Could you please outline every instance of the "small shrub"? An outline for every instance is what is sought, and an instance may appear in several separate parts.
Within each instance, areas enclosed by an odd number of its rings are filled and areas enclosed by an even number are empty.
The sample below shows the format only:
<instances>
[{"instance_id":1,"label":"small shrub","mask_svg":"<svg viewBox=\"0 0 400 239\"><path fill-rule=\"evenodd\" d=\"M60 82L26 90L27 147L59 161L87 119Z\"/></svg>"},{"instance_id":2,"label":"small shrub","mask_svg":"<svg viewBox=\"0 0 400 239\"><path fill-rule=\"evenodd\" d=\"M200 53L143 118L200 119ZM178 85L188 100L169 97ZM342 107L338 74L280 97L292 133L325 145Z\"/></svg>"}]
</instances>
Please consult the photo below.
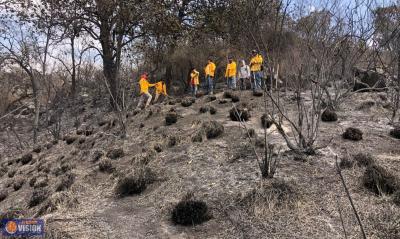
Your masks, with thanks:
<instances>
[{"instance_id":1,"label":"small shrub","mask_svg":"<svg viewBox=\"0 0 400 239\"><path fill-rule=\"evenodd\" d=\"M8 196L8 194L7 190L4 189L0 191L0 202L4 201Z\"/></svg>"},{"instance_id":2,"label":"small shrub","mask_svg":"<svg viewBox=\"0 0 400 239\"><path fill-rule=\"evenodd\" d=\"M102 151L97 150L95 151L94 151L92 156L93 162L96 162L104 155Z\"/></svg>"},{"instance_id":3,"label":"small shrub","mask_svg":"<svg viewBox=\"0 0 400 239\"><path fill-rule=\"evenodd\" d=\"M392 138L400 139L400 127L396 127L390 131L390 136L394 137Z\"/></svg>"},{"instance_id":4,"label":"small shrub","mask_svg":"<svg viewBox=\"0 0 400 239\"><path fill-rule=\"evenodd\" d=\"M56 185L55 190L57 192L68 190L71 187L75 180L75 176L71 174L68 174L61 177Z\"/></svg>"},{"instance_id":5,"label":"small shrub","mask_svg":"<svg viewBox=\"0 0 400 239\"><path fill-rule=\"evenodd\" d=\"M112 173L114 170L114 168L111 160L107 159L103 159L105 160L100 161L99 166L99 170L102 172Z\"/></svg>"},{"instance_id":6,"label":"small shrub","mask_svg":"<svg viewBox=\"0 0 400 239\"><path fill-rule=\"evenodd\" d=\"M363 133L360 129L356 128L355 128L349 127L351 128L347 128L343 135L343 138L346 139L354 141L359 141L363 139Z\"/></svg>"},{"instance_id":7,"label":"small shrub","mask_svg":"<svg viewBox=\"0 0 400 239\"><path fill-rule=\"evenodd\" d=\"M29 154L26 154L20 158L20 162L24 165L28 164L33 158L32 154L31 153L27 153Z\"/></svg>"},{"instance_id":8,"label":"small shrub","mask_svg":"<svg viewBox=\"0 0 400 239\"><path fill-rule=\"evenodd\" d=\"M394 204L397 204L395 205L400 206L400 190L397 190L393 195L393 200Z\"/></svg>"},{"instance_id":9,"label":"small shrub","mask_svg":"<svg viewBox=\"0 0 400 239\"><path fill-rule=\"evenodd\" d=\"M181 105L184 107L190 107L194 102L195 104L195 99L189 98L185 98L181 101Z\"/></svg>"},{"instance_id":10,"label":"small shrub","mask_svg":"<svg viewBox=\"0 0 400 239\"><path fill-rule=\"evenodd\" d=\"M8 175L9 178L13 178L16 173L16 171L17 170L13 169L9 171L7 175Z\"/></svg>"},{"instance_id":11,"label":"small shrub","mask_svg":"<svg viewBox=\"0 0 400 239\"><path fill-rule=\"evenodd\" d=\"M178 117L177 113L175 112L171 112L167 113L167 114L165 118L165 122L167 126L173 125L173 124L177 123Z\"/></svg>"},{"instance_id":12,"label":"small shrub","mask_svg":"<svg viewBox=\"0 0 400 239\"><path fill-rule=\"evenodd\" d=\"M111 159L117 159L123 157L124 157L124 152L122 148L115 148L117 149L113 149L109 150L106 156Z\"/></svg>"},{"instance_id":13,"label":"small shrub","mask_svg":"<svg viewBox=\"0 0 400 239\"><path fill-rule=\"evenodd\" d=\"M65 136L64 138L64 142L65 141L67 145L69 145L73 143L77 140L77 137L73 136Z\"/></svg>"},{"instance_id":14,"label":"small shrub","mask_svg":"<svg viewBox=\"0 0 400 239\"><path fill-rule=\"evenodd\" d=\"M211 218L209 215L208 208L206 203L202 201L186 200L179 202L174 208L172 212L172 222L178 225L189 226L200 224L207 221Z\"/></svg>"},{"instance_id":15,"label":"small shrub","mask_svg":"<svg viewBox=\"0 0 400 239\"><path fill-rule=\"evenodd\" d=\"M351 159L348 157L343 157L340 162L339 165L340 168L343 169L348 169L353 167L355 162Z\"/></svg>"},{"instance_id":16,"label":"small shrub","mask_svg":"<svg viewBox=\"0 0 400 239\"><path fill-rule=\"evenodd\" d=\"M217 110L213 107L211 106L209 110L209 111L211 115L215 115L217 112Z\"/></svg>"},{"instance_id":17,"label":"small shrub","mask_svg":"<svg viewBox=\"0 0 400 239\"><path fill-rule=\"evenodd\" d=\"M240 97L238 95L234 94L232 94L231 97L232 102L235 103L240 102Z\"/></svg>"},{"instance_id":18,"label":"small shrub","mask_svg":"<svg viewBox=\"0 0 400 239\"><path fill-rule=\"evenodd\" d=\"M229 112L230 119L233 121L247 121L249 120L251 116L250 111L246 108L242 107L238 107L235 109L236 108L232 108Z\"/></svg>"},{"instance_id":19,"label":"small shrub","mask_svg":"<svg viewBox=\"0 0 400 239\"><path fill-rule=\"evenodd\" d=\"M39 154L42 150L42 148L39 144L39 146L36 146L33 150L32 152Z\"/></svg>"},{"instance_id":20,"label":"small shrub","mask_svg":"<svg viewBox=\"0 0 400 239\"><path fill-rule=\"evenodd\" d=\"M199 111L201 114L207 113L209 111L209 107L207 106L202 106Z\"/></svg>"},{"instance_id":21,"label":"small shrub","mask_svg":"<svg viewBox=\"0 0 400 239\"><path fill-rule=\"evenodd\" d=\"M267 129L270 128L273 124L273 122L271 118L268 114L263 114L261 117L261 123L263 127Z\"/></svg>"},{"instance_id":22,"label":"small shrub","mask_svg":"<svg viewBox=\"0 0 400 239\"><path fill-rule=\"evenodd\" d=\"M203 142L203 138L204 132L202 130L198 130L191 138L191 141L195 143L198 142L198 143Z\"/></svg>"},{"instance_id":23,"label":"small shrub","mask_svg":"<svg viewBox=\"0 0 400 239\"><path fill-rule=\"evenodd\" d=\"M33 192L29 202L28 205L31 208L36 206L40 204L48 198L49 194L48 190L43 188L38 188L33 191Z\"/></svg>"},{"instance_id":24,"label":"small shrub","mask_svg":"<svg viewBox=\"0 0 400 239\"><path fill-rule=\"evenodd\" d=\"M394 176L383 168L377 165L372 165L368 167L364 174L363 179L363 183L366 188L377 195L386 194L392 194L398 190L400 190L399 180Z\"/></svg>"},{"instance_id":25,"label":"small shrub","mask_svg":"<svg viewBox=\"0 0 400 239\"><path fill-rule=\"evenodd\" d=\"M261 91L254 91L253 94L253 96L258 97L262 97L263 96L263 92Z\"/></svg>"},{"instance_id":26,"label":"small shrub","mask_svg":"<svg viewBox=\"0 0 400 239\"><path fill-rule=\"evenodd\" d=\"M353 160L357 162L358 166L362 166L366 167L371 166L375 164L375 161L372 155L365 153L360 153L353 155Z\"/></svg>"},{"instance_id":27,"label":"small shrub","mask_svg":"<svg viewBox=\"0 0 400 239\"><path fill-rule=\"evenodd\" d=\"M25 179L21 178L16 178L18 179L15 179L13 186L14 190L17 191L21 189L25 182Z\"/></svg>"},{"instance_id":28,"label":"small shrub","mask_svg":"<svg viewBox=\"0 0 400 239\"><path fill-rule=\"evenodd\" d=\"M321 120L324 122L336 122L338 119L337 113L334 111L330 109L326 109L322 114L321 116Z\"/></svg>"},{"instance_id":29,"label":"small shrub","mask_svg":"<svg viewBox=\"0 0 400 239\"><path fill-rule=\"evenodd\" d=\"M225 91L223 95L223 97L228 99L231 98L232 98L232 92L230 91Z\"/></svg>"},{"instance_id":30,"label":"small shrub","mask_svg":"<svg viewBox=\"0 0 400 239\"><path fill-rule=\"evenodd\" d=\"M139 173L139 175L129 176L127 176L119 180L116 186L115 191L116 195L120 197L123 197L135 195L142 193L147 187L147 182L144 174L143 173Z\"/></svg>"},{"instance_id":31,"label":"small shrub","mask_svg":"<svg viewBox=\"0 0 400 239\"><path fill-rule=\"evenodd\" d=\"M207 139L212 139L216 138L222 134L224 133L224 126L221 124L215 121L211 121L207 122L204 122L202 126L206 135Z\"/></svg>"}]
</instances>

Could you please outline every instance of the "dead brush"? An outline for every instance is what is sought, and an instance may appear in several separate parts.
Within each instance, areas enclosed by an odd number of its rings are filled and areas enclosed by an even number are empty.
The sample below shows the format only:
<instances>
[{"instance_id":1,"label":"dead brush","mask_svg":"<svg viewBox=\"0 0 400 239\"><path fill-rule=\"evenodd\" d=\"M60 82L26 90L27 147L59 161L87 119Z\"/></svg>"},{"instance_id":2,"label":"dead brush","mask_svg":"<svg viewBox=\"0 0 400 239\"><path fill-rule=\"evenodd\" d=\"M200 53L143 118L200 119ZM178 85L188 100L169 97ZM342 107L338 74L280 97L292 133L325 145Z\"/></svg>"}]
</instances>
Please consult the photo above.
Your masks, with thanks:
<instances>
[{"instance_id":1,"label":"dead brush","mask_svg":"<svg viewBox=\"0 0 400 239\"><path fill-rule=\"evenodd\" d=\"M297 185L293 182L289 182L279 179L275 179L271 181L263 181L260 187L254 189L243 198L240 200L239 205L244 206L249 213L257 217L263 217L277 211L288 210L293 210L298 208L299 204L302 199L302 196L299 190Z\"/></svg>"},{"instance_id":2,"label":"dead brush","mask_svg":"<svg viewBox=\"0 0 400 239\"><path fill-rule=\"evenodd\" d=\"M148 168L144 166L139 166L132 172L120 178L117 183L114 190L117 197L121 197L119 198L135 195L137 195L145 191L148 185L152 184L156 179L154 173Z\"/></svg>"}]
</instances>

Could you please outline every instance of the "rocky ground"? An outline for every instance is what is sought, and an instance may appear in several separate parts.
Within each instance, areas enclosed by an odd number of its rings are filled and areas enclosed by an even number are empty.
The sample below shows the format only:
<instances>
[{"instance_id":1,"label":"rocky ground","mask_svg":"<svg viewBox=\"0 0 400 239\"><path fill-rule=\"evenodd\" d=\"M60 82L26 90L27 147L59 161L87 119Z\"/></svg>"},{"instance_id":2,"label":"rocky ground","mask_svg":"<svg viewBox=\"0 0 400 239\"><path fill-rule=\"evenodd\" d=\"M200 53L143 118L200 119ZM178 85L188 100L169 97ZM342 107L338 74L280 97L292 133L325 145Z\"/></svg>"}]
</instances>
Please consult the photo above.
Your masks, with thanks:
<instances>
[{"instance_id":1,"label":"rocky ground","mask_svg":"<svg viewBox=\"0 0 400 239\"><path fill-rule=\"evenodd\" d=\"M400 208L396 196L385 194L378 196L364 186L363 179L366 169L354 156L360 153L371 155L375 164L384 169L396 179L400 178L400 155L399 140L390 136L389 111L385 108L386 100L381 93L365 93L355 94L345 101L338 112L338 122L322 123L318 145L329 144L315 155L302 157L290 152L274 126L267 130L270 143L281 149L280 163L274 179L262 180L251 144L243 127L228 117L233 103L219 92L213 102L208 96L198 98L191 106L183 107L179 99L173 99L164 104L154 105L142 112L128 112L127 117L127 138L120 138L120 126L114 113L92 107L89 101L83 101L81 114L82 124L76 130L71 119L65 126L64 140L54 142L50 137L42 136L40 145L18 152L19 143L9 130L0 133L1 152L0 205L2 216L25 217L39 217L45 219L49 238L346 238L360 238L361 232L335 167L335 158L349 163L342 172L368 238L400 238ZM172 221L172 212L179 201L188 199L206 202L208 209L208 220L198 225L187 226L177 225ZM251 110L251 117L245 126L255 130L258 153L262 153L261 137L264 133L260 118L263 113L263 97L256 98L247 90L238 94L241 103L246 102ZM125 197L121 180L128 177L140 180L139 192ZM361 141L344 140L342 134L348 126L362 129L363 137ZM29 117L16 120L15 127L23 142L25 136L30 134ZM290 92L282 98L290 115L294 115L295 102ZM215 121L218 127L224 126L207 140L207 127L204 122ZM165 116L172 113L178 115L177 122L166 125ZM212 106L217 112L199 112L203 106ZM284 129L291 135L290 126ZM303 95L307 102L309 96Z\"/></svg>"}]
</instances>

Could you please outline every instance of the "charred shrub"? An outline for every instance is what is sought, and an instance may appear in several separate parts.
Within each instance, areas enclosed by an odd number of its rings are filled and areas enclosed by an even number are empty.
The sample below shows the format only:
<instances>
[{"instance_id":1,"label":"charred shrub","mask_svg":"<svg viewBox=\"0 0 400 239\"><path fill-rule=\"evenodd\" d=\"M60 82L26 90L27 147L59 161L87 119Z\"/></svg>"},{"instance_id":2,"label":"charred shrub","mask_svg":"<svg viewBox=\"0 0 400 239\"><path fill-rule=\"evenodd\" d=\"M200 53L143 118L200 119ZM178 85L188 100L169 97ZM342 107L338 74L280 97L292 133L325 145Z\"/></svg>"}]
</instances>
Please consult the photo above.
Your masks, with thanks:
<instances>
[{"instance_id":1,"label":"charred shrub","mask_svg":"<svg viewBox=\"0 0 400 239\"><path fill-rule=\"evenodd\" d=\"M209 111L211 115L215 115L217 112L217 110L213 107L211 106L209 110Z\"/></svg>"},{"instance_id":2,"label":"charred shrub","mask_svg":"<svg viewBox=\"0 0 400 239\"><path fill-rule=\"evenodd\" d=\"M185 98L181 101L181 105L184 107L190 107L194 102L195 104L195 99L193 98Z\"/></svg>"},{"instance_id":3,"label":"charred shrub","mask_svg":"<svg viewBox=\"0 0 400 239\"><path fill-rule=\"evenodd\" d=\"M339 164L339 167L342 169L348 169L353 167L355 163L352 159L348 157L343 157L345 158L342 158Z\"/></svg>"},{"instance_id":4,"label":"charred shrub","mask_svg":"<svg viewBox=\"0 0 400 239\"><path fill-rule=\"evenodd\" d=\"M215 121L211 121L207 122L204 122L202 126L203 129L206 135L207 139L212 139L216 138L224 133L224 126L221 124Z\"/></svg>"},{"instance_id":5,"label":"charred shrub","mask_svg":"<svg viewBox=\"0 0 400 239\"><path fill-rule=\"evenodd\" d=\"M212 95L208 97L208 101L211 102L215 101L217 98L216 96Z\"/></svg>"},{"instance_id":6,"label":"charred shrub","mask_svg":"<svg viewBox=\"0 0 400 239\"><path fill-rule=\"evenodd\" d=\"M228 99L231 98L232 98L232 94L234 94L230 91L225 91L223 95L223 97Z\"/></svg>"},{"instance_id":7,"label":"charred shrub","mask_svg":"<svg viewBox=\"0 0 400 239\"><path fill-rule=\"evenodd\" d=\"M396 127L390 131L390 136L394 137L392 138L400 139L400 127Z\"/></svg>"},{"instance_id":8,"label":"charred shrub","mask_svg":"<svg viewBox=\"0 0 400 239\"><path fill-rule=\"evenodd\" d=\"M348 127L342 136L345 139L355 141L359 141L363 139L363 133L360 129L351 127L349 129Z\"/></svg>"},{"instance_id":9,"label":"charred shrub","mask_svg":"<svg viewBox=\"0 0 400 239\"><path fill-rule=\"evenodd\" d=\"M39 144L39 146L36 146L33 150L32 152L39 154L42 150L42 148Z\"/></svg>"},{"instance_id":10,"label":"charred shrub","mask_svg":"<svg viewBox=\"0 0 400 239\"><path fill-rule=\"evenodd\" d=\"M99 165L99 169L101 172L112 173L114 170L114 168L111 160L107 159L103 159L105 160L100 161Z\"/></svg>"},{"instance_id":11,"label":"charred shrub","mask_svg":"<svg viewBox=\"0 0 400 239\"><path fill-rule=\"evenodd\" d=\"M209 107L207 106L202 106L199 110L200 113L203 114L208 112L209 111Z\"/></svg>"},{"instance_id":12,"label":"charred shrub","mask_svg":"<svg viewBox=\"0 0 400 239\"><path fill-rule=\"evenodd\" d=\"M179 138L175 136L170 136L168 139L167 144L169 147L173 147L177 145L179 142Z\"/></svg>"},{"instance_id":13,"label":"charred shrub","mask_svg":"<svg viewBox=\"0 0 400 239\"><path fill-rule=\"evenodd\" d=\"M182 201L181 201L176 205L172 211L172 217L171 215L172 222L178 225L188 226L200 224L209 220L211 217L209 216L208 207L206 203L202 201L190 200L184 200Z\"/></svg>"},{"instance_id":14,"label":"charred shrub","mask_svg":"<svg viewBox=\"0 0 400 239\"><path fill-rule=\"evenodd\" d=\"M0 202L4 201L8 196L8 194L7 190L4 189L0 191Z\"/></svg>"},{"instance_id":15,"label":"charred shrub","mask_svg":"<svg viewBox=\"0 0 400 239\"><path fill-rule=\"evenodd\" d=\"M273 124L273 122L271 118L268 114L263 114L261 117L261 123L263 127L267 129L270 128Z\"/></svg>"},{"instance_id":16,"label":"charred shrub","mask_svg":"<svg viewBox=\"0 0 400 239\"><path fill-rule=\"evenodd\" d=\"M330 109L326 109L322 114L321 116L321 120L324 122L336 122L338 119L337 113L334 111Z\"/></svg>"},{"instance_id":17,"label":"charred shrub","mask_svg":"<svg viewBox=\"0 0 400 239\"><path fill-rule=\"evenodd\" d=\"M33 158L32 154L31 153L27 153L29 154L26 154L20 158L20 162L24 165L28 164Z\"/></svg>"},{"instance_id":18,"label":"charred shrub","mask_svg":"<svg viewBox=\"0 0 400 239\"><path fill-rule=\"evenodd\" d=\"M254 91L253 94L253 96L258 97L262 97L263 96L263 92L261 91Z\"/></svg>"},{"instance_id":19,"label":"charred shrub","mask_svg":"<svg viewBox=\"0 0 400 239\"><path fill-rule=\"evenodd\" d=\"M250 111L246 108L241 106L240 107L232 108L229 112L230 119L233 121L248 121L251 117Z\"/></svg>"},{"instance_id":20,"label":"charred shrub","mask_svg":"<svg viewBox=\"0 0 400 239\"><path fill-rule=\"evenodd\" d=\"M195 143L197 142L198 143L203 142L203 137L204 133L203 130L199 130L191 137L191 141Z\"/></svg>"},{"instance_id":21,"label":"charred shrub","mask_svg":"<svg viewBox=\"0 0 400 239\"><path fill-rule=\"evenodd\" d=\"M122 148L115 148L117 149L112 149L108 151L106 156L111 159L117 159L123 157L124 157L124 152Z\"/></svg>"},{"instance_id":22,"label":"charred shrub","mask_svg":"<svg viewBox=\"0 0 400 239\"><path fill-rule=\"evenodd\" d=\"M21 189L25 182L25 179L21 178L16 178L18 179L15 179L13 186L14 190L17 191L20 189Z\"/></svg>"},{"instance_id":23,"label":"charred shrub","mask_svg":"<svg viewBox=\"0 0 400 239\"><path fill-rule=\"evenodd\" d=\"M363 185L370 191L376 194L377 195L388 194L392 194L398 190L400 190L399 180L393 175L384 169L384 168L377 165L370 165L365 172L363 178Z\"/></svg>"},{"instance_id":24,"label":"charred shrub","mask_svg":"<svg viewBox=\"0 0 400 239\"><path fill-rule=\"evenodd\" d=\"M115 189L115 193L120 197L124 197L139 194L143 192L147 187L146 182L143 178L139 178L132 176L128 176L119 180Z\"/></svg>"},{"instance_id":25,"label":"charred shrub","mask_svg":"<svg viewBox=\"0 0 400 239\"><path fill-rule=\"evenodd\" d=\"M40 204L48 198L49 194L48 190L43 188L38 188L33 191L33 192L29 202L28 205L31 208L36 206Z\"/></svg>"},{"instance_id":26,"label":"charred shrub","mask_svg":"<svg viewBox=\"0 0 400 239\"><path fill-rule=\"evenodd\" d=\"M64 138L64 142L65 141L67 145L69 145L73 143L77 140L77 137L73 136L65 136Z\"/></svg>"},{"instance_id":27,"label":"charred shrub","mask_svg":"<svg viewBox=\"0 0 400 239\"><path fill-rule=\"evenodd\" d=\"M235 102L240 102L240 97L238 95L234 94L232 94L231 97L232 102L237 103Z\"/></svg>"},{"instance_id":28,"label":"charred shrub","mask_svg":"<svg viewBox=\"0 0 400 239\"><path fill-rule=\"evenodd\" d=\"M165 117L165 122L167 126L168 126L172 125L176 123L178 119L178 116L176 112L169 112Z\"/></svg>"},{"instance_id":29,"label":"charred shrub","mask_svg":"<svg viewBox=\"0 0 400 239\"><path fill-rule=\"evenodd\" d=\"M56 185L55 190L57 192L68 190L71 187L75 180L75 176L72 174L66 174L68 175L64 175L61 177Z\"/></svg>"}]
</instances>

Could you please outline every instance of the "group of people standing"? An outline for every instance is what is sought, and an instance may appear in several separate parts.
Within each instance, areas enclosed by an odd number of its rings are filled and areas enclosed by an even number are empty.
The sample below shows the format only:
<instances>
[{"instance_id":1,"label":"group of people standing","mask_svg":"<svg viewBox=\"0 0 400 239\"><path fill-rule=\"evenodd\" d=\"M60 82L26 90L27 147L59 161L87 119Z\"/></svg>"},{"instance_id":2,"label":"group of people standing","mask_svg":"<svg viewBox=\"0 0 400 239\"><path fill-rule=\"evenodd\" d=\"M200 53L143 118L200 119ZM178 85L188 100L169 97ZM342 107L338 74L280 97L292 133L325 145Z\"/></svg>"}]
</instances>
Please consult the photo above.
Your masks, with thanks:
<instances>
[{"instance_id":1,"label":"group of people standing","mask_svg":"<svg viewBox=\"0 0 400 239\"><path fill-rule=\"evenodd\" d=\"M237 78L239 81L239 90L246 90L246 86L250 81L251 89L255 91L261 90L263 63L263 57L255 50L253 50L249 66L246 64L245 60L242 60L238 70L237 64L233 58L229 58L226 68L225 77L227 81L227 87L232 90L237 90ZM165 81L160 81L154 84L149 83L148 78L148 74L144 73L140 78L139 82L140 90L140 99L137 108L141 108L144 104L145 109L150 104L153 98L153 97L149 92L150 87L155 87L155 96L154 103L156 103L161 95L167 96ZM204 70L205 76L204 88L205 88L208 94L212 95L214 92L214 81L217 67L213 60L210 57ZM190 79L191 93L196 97L200 84L200 72L193 67L190 74Z\"/></svg>"},{"instance_id":2,"label":"group of people standing","mask_svg":"<svg viewBox=\"0 0 400 239\"><path fill-rule=\"evenodd\" d=\"M227 81L227 86L229 89L236 90L237 88L237 80L239 80L239 90L246 90L246 84L250 81L252 91L256 91L261 89L263 64L263 57L256 50L252 50L252 57L248 66L245 61L246 60L242 60L238 70L237 64L232 57L228 59L228 63L226 67L225 77ZM215 76L216 66L212 59L208 59L208 63L205 69L205 82L204 87L207 91L207 94L213 94L214 86L214 80ZM196 96L200 83L200 73L195 68L191 70L190 78L191 93Z\"/></svg>"}]
</instances>

